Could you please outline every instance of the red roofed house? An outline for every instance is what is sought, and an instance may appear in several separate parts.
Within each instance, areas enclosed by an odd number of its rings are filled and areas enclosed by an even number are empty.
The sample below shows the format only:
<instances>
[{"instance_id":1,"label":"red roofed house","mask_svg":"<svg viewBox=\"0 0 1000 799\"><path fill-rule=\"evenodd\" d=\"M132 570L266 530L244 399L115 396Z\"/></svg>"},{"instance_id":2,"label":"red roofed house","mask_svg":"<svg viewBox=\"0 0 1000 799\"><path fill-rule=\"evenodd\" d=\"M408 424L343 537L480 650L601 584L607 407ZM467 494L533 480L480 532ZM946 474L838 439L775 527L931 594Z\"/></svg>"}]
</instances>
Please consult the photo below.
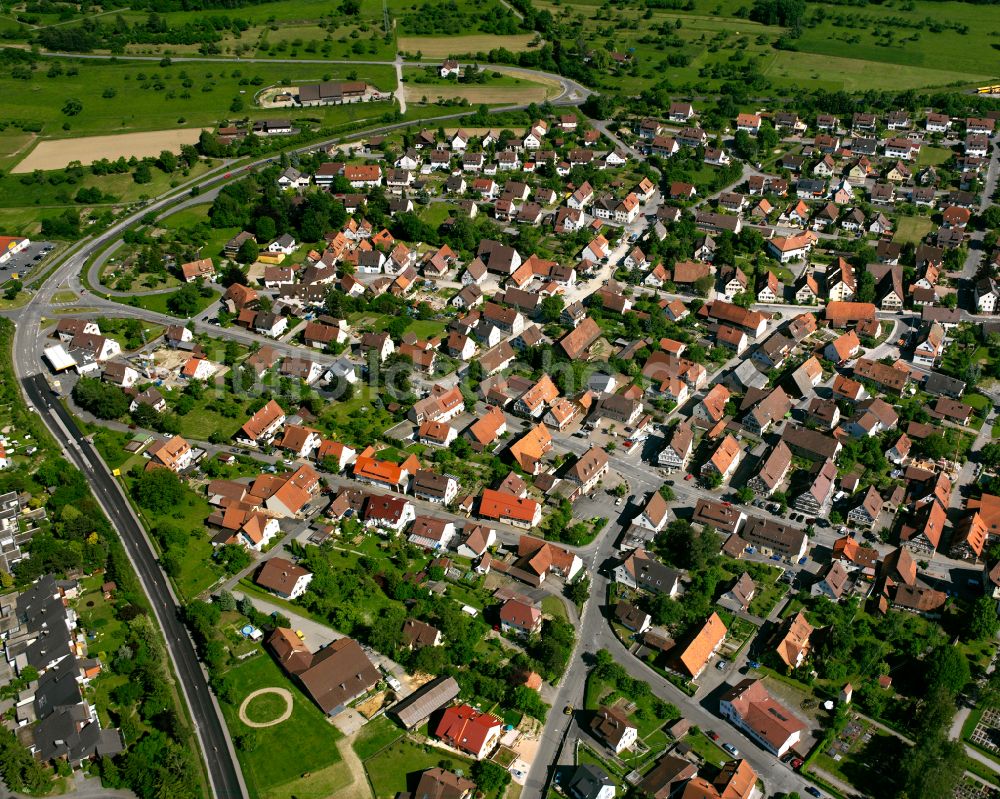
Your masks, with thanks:
<instances>
[{"instance_id":1,"label":"red roofed house","mask_svg":"<svg viewBox=\"0 0 1000 799\"><path fill-rule=\"evenodd\" d=\"M194 282L200 278L206 280L214 280L216 273L215 267L211 258L207 258L182 264L180 268L185 282L190 283Z\"/></svg>"},{"instance_id":2,"label":"red roofed house","mask_svg":"<svg viewBox=\"0 0 1000 799\"><path fill-rule=\"evenodd\" d=\"M433 734L446 744L477 759L481 759L491 753L500 740L503 722L493 715L479 712L465 703L447 708Z\"/></svg>"},{"instance_id":3,"label":"red roofed house","mask_svg":"<svg viewBox=\"0 0 1000 799\"><path fill-rule=\"evenodd\" d=\"M540 609L515 598L507 600L501 608L500 613L501 629L503 633L512 632L525 636L538 633L541 629L542 619L542 614Z\"/></svg>"},{"instance_id":4,"label":"red roofed house","mask_svg":"<svg viewBox=\"0 0 1000 799\"><path fill-rule=\"evenodd\" d=\"M154 443L146 450L152 464L167 468L175 472L180 472L189 467L192 462L194 451L186 440L179 435L175 435L171 439Z\"/></svg>"},{"instance_id":5,"label":"red roofed house","mask_svg":"<svg viewBox=\"0 0 1000 799\"><path fill-rule=\"evenodd\" d=\"M526 535L521 535L518 546L518 556L528 569L536 574L540 579L544 579L544 575L551 571L560 576L567 582L571 581L583 567L583 562L576 554L560 546Z\"/></svg>"},{"instance_id":6,"label":"red roofed house","mask_svg":"<svg viewBox=\"0 0 1000 799\"><path fill-rule=\"evenodd\" d=\"M415 510L413 504L404 498L390 495L379 495L377 496L369 496L366 502L363 517L364 524L369 527L374 527L388 532L399 533L409 525L415 518Z\"/></svg>"},{"instance_id":7,"label":"red roofed house","mask_svg":"<svg viewBox=\"0 0 1000 799\"><path fill-rule=\"evenodd\" d=\"M277 402L271 400L262 408L252 415L248 421L242 426L236 436L237 441L251 447L255 447L259 445L269 443L275 436L280 428L284 424L286 417L285 413Z\"/></svg>"},{"instance_id":8,"label":"red roofed house","mask_svg":"<svg viewBox=\"0 0 1000 799\"><path fill-rule=\"evenodd\" d=\"M691 679L696 679L705 668L713 655L721 645L725 638L727 630L721 619L716 613L712 613L705 623L685 645L678 647L677 653L673 657L675 667Z\"/></svg>"},{"instance_id":9,"label":"red roofed house","mask_svg":"<svg viewBox=\"0 0 1000 799\"><path fill-rule=\"evenodd\" d=\"M514 526L525 528L531 528L535 526L541 521L542 513L541 505L536 501L489 489L484 489L480 501L478 515L482 518L505 522Z\"/></svg>"},{"instance_id":10,"label":"red roofed house","mask_svg":"<svg viewBox=\"0 0 1000 799\"><path fill-rule=\"evenodd\" d=\"M415 455L411 455L400 464L376 459L369 454L362 453L356 458L353 468L353 476L361 482L388 488L404 493L408 490L410 478L421 467Z\"/></svg>"}]
</instances>

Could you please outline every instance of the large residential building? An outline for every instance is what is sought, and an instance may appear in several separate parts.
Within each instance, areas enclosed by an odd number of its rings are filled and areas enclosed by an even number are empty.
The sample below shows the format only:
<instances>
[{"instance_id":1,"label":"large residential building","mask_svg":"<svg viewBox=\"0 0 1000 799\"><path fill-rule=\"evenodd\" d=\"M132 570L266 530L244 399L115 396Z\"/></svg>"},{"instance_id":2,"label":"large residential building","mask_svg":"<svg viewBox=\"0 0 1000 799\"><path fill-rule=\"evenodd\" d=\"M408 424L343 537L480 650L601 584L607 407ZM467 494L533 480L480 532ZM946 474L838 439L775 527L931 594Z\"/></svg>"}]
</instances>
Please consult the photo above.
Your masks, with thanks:
<instances>
[{"instance_id":1,"label":"large residential building","mask_svg":"<svg viewBox=\"0 0 1000 799\"><path fill-rule=\"evenodd\" d=\"M797 744L807 727L793 713L771 697L761 680L744 679L723 695L720 701L720 713L735 726L754 740L766 750L779 757Z\"/></svg>"}]
</instances>

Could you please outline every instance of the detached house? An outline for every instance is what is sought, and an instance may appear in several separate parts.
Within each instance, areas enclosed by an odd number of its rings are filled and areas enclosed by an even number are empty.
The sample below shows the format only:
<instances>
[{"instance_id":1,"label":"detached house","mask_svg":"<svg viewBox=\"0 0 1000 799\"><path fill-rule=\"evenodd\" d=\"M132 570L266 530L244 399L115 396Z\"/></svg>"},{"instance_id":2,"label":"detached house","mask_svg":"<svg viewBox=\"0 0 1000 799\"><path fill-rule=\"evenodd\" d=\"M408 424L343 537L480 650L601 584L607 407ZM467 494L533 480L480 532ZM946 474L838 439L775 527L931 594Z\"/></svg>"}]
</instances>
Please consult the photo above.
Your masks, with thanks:
<instances>
[{"instance_id":1,"label":"detached house","mask_svg":"<svg viewBox=\"0 0 1000 799\"><path fill-rule=\"evenodd\" d=\"M706 477L715 474L719 475L723 484L727 482L735 471L742 457L743 451L740 445L733 436L727 434L702 468L702 475Z\"/></svg>"},{"instance_id":2,"label":"detached house","mask_svg":"<svg viewBox=\"0 0 1000 799\"><path fill-rule=\"evenodd\" d=\"M542 622L542 614L540 609L517 598L511 598L505 602L500 611L501 631L505 633L512 633L523 636L527 636L540 633Z\"/></svg>"},{"instance_id":3,"label":"detached house","mask_svg":"<svg viewBox=\"0 0 1000 799\"><path fill-rule=\"evenodd\" d=\"M633 724L617 709L602 706L597 712L591 722L591 730L595 737L611 749L618 755L634 746L638 737L637 727Z\"/></svg>"},{"instance_id":4,"label":"detached house","mask_svg":"<svg viewBox=\"0 0 1000 799\"><path fill-rule=\"evenodd\" d=\"M434 732L435 737L455 749L476 759L481 759L489 755L499 742L503 728L502 720L490 714L484 714L465 704L446 708Z\"/></svg>"}]
</instances>

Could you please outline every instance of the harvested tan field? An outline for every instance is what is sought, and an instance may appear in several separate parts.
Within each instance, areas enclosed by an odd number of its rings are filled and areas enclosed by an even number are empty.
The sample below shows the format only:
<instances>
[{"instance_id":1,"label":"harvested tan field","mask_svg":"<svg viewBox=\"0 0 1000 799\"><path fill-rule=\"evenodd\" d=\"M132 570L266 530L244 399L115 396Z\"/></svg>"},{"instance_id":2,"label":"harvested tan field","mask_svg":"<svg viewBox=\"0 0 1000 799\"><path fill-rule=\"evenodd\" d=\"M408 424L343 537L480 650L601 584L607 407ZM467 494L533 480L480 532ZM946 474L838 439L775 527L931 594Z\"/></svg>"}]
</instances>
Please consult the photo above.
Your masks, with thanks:
<instances>
[{"instance_id":1,"label":"harvested tan field","mask_svg":"<svg viewBox=\"0 0 1000 799\"><path fill-rule=\"evenodd\" d=\"M517 87L473 87L431 85L409 89L409 102L414 103L419 102L425 95L430 103L438 98L451 99L465 99L474 104L518 104L544 101L548 97L558 94L558 89L548 88L541 85Z\"/></svg>"},{"instance_id":2,"label":"harvested tan field","mask_svg":"<svg viewBox=\"0 0 1000 799\"><path fill-rule=\"evenodd\" d=\"M36 169L47 170L63 168L76 160L86 165L103 158L114 160L121 156L126 158L156 156L163 150L179 152L182 144L195 144L198 140L202 129L177 129L112 135L41 141L29 154L12 169L11 173L27 173Z\"/></svg>"},{"instance_id":3,"label":"harvested tan field","mask_svg":"<svg viewBox=\"0 0 1000 799\"><path fill-rule=\"evenodd\" d=\"M528 44L535 38L535 34L527 34L503 36L490 34L478 34L474 35L445 37L429 37L425 36L401 37L397 39L397 50L413 54L419 51L424 58L437 58L457 54L484 52L502 47L513 52L518 52L528 49Z\"/></svg>"}]
</instances>

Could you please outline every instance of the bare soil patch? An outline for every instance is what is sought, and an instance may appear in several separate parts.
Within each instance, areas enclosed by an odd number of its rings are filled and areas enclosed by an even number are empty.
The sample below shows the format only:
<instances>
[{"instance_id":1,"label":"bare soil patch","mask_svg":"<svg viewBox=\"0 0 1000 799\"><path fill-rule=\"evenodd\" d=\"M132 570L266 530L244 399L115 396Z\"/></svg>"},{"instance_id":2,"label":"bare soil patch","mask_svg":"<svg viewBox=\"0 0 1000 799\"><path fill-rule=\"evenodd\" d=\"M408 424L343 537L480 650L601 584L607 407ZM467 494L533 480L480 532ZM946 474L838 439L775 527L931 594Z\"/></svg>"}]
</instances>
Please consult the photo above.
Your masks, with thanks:
<instances>
[{"instance_id":1,"label":"bare soil patch","mask_svg":"<svg viewBox=\"0 0 1000 799\"><path fill-rule=\"evenodd\" d=\"M176 129L112 135L41 141L25 158L12 168L11 173L28 173L36 169L47 170L64 168L76 160L86 165L103 158L114 160L122 156L126 158L156 156L164 149L179 153L181 145L197 143L202 129Z\"/></svg>"}]
</instances>

